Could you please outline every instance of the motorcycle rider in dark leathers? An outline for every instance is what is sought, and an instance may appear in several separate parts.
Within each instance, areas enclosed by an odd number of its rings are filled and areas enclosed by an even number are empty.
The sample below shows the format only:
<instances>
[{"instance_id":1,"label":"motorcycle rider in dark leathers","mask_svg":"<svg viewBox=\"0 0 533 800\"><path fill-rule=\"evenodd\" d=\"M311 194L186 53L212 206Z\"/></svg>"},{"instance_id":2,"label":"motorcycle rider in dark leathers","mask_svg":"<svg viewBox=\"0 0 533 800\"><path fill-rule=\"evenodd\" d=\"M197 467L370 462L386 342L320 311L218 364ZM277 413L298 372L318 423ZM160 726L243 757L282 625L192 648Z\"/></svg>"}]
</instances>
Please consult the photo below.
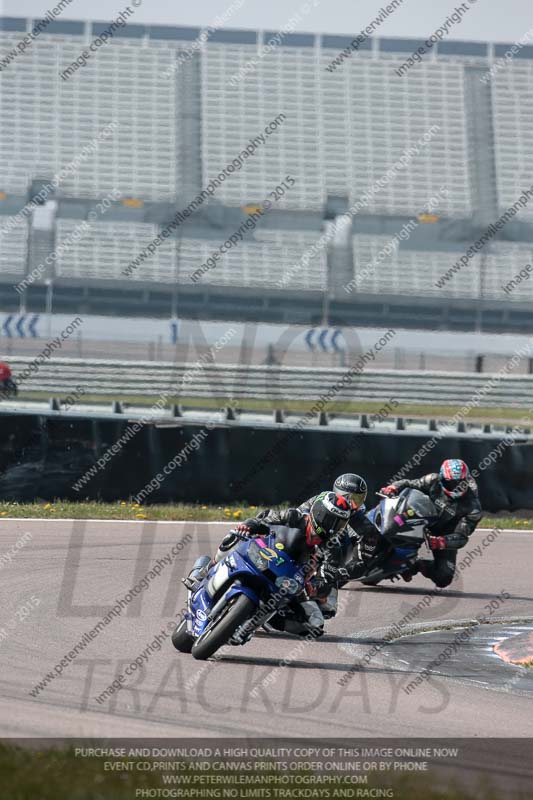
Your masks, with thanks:
<instances>
[{"instance_id":1,"label":"motorcycle rider in dark leathers","mask_svg":"<svg viewBox=\"0 0 533 800\"><path fill-rule=\"evenodd\" d=\"M305 590L292 609L294 613L286 617L281 613L270 621L271 627L304 636L311 630L316 637L323 633L324 618L318 605L313 598L315 591L314 585L311 580L315 573L321 557L319 548L326 548L328 542L344 531L350 517L350 506L345 498L332 492L324 492L317 496L308 512L303 512L295 508L280 511L268 510L235 526L235 530L242 535L256 537L269 534L270 526L283 526L288 529L283 540L285 548L296 562L303 567L305 579ZM214 560L218 563L240 540L230 532L222 540ZM195 584L204 577L208 567L204 564L200 569L195 566L184 582L187 588L194 590Z\"/></svg>"},{"instance_id":2,"label":"motorcycle rider in dark leathers","mask_svg":"<svg viewBox=\"0 0 533 800\"><path fill-rule=\"evenodd\" d=\"M344 532L324 555L318 571L318 593L324 615L329 618L335 615L337 607L337 587L352 579L361 577L364 573L368 562L375 557L382 545L379 533L375 527L367 518L365 502L367 495L367 483L361 476L353 473L344 473L334 481L333 491L342 496L350 503L351 510L349 522ZM300 511L308 512L315 498L313 497L298 506Z\"/></svg>"},{"instance_id":3,"label":"motorcycle rider in dark leathers","mask_svg":"<svg viewBox=\"0 0 533 800\"><path fill-rule=\"evenodd\" d=\"M404 488L416 489L427 495L433 502L438 512L438 520L429 526L428 546L432 550L433 561L419 559L411 571L401 576L408 581L419 572L440 588L448 586L453 580L458 550L465 546L482 518L482 510L479 499L477 485L465 462L459 459L449 459L444 461L438 473L431 473L417 479L408 479L396 481L380 490L386 496L395 496Z\"/></svg>"}]
</instances>

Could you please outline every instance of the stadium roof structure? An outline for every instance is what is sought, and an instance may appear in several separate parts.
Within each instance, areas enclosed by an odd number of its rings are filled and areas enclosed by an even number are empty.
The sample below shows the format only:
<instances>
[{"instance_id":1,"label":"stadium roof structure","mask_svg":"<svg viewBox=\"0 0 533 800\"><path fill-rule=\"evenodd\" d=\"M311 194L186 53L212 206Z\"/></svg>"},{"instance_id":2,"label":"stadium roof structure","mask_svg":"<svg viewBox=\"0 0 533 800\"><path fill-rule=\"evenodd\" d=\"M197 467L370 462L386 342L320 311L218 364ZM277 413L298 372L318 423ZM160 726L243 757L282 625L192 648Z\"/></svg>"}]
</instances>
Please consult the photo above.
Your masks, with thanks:
<instances>
[{"instance_id":1,"label":"stadium roof structure","mask_svg":"<svg viewBox=\"0 0 533 800\"><path fill-rule=\"evenodd\" d=\"M129 23L114 32L116 38L140 39L147 37L151 39L181 42L191 42L197 40L207 26L194 27ZM438 55L487 58L491 57L498 58L503 56L514 43L495 43L458 40L439 41L432 50ZM342 49L350 45L357 33L340 35L305 32L284 33L283 47L312 47L316 45L329 49ZM257 44L276 35L276 31L260 29L220 28L210 34L207 43L220 44ZM378 54L403 53L412 53L423 41L415 38L374 36L366 38L357 49L363 51L372 51ZM41 35L70 35L101 34L109 24L109 21L78 20L54 20L41 31ZM32 24L41 17L22 17L0 16L0 30L14 32L31 30ZM524 45L514 54L516 58L533 59L533 45Z\"/></svg>"}]
</instances>

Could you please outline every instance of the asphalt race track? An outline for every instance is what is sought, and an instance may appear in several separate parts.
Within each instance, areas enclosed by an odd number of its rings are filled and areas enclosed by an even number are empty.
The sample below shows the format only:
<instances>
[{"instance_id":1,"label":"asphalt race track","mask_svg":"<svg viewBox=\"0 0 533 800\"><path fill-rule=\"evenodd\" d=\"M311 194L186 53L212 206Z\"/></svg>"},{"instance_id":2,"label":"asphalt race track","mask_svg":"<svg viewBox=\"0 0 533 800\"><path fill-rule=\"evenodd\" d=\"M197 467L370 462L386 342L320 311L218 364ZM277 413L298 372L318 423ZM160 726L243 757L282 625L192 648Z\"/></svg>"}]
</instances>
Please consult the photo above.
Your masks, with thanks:
<instances>
[{"instance_id":1,"label":"asphalt race track","mask_svg":"<svg viewBox=\"0 0 533 800\"><path fill-rule=\"evenodd\" d=\"M372 588L353 583L340 593L341 611L320 641L305 644L290 636L258 636L244 648L228 647L221 659L202 663L174 650L167 634L187 595L180 580L198 554L211 553L229 524L80 521L4 520L0 521L0 716L2 737L52 736L323 736L352 737L533 736L533 671L503 663L491 650L496 641L527 629L533 620L533 588L531 576L533 532L504 532L476 555L450 588L434 594L424 578ZM37 693L34 688L108 612L159 560L163 567L140 594L88 642L83 650ZM161 643L116 693L98 703L96 699L152 643L158 633ZM405 687L451 643L452 652L429 677L407 692ZM164 558L188 531L193 537L173 562ZM462 629L459 625L486 615L490 623ZM487 535L478 530L461 558ZM402 639L387 641L386 636L401 624ZM410 625L404 619L418 603L420 613ZM460 646L452 646L462 632Z\"/></svg>"}]
</instances>

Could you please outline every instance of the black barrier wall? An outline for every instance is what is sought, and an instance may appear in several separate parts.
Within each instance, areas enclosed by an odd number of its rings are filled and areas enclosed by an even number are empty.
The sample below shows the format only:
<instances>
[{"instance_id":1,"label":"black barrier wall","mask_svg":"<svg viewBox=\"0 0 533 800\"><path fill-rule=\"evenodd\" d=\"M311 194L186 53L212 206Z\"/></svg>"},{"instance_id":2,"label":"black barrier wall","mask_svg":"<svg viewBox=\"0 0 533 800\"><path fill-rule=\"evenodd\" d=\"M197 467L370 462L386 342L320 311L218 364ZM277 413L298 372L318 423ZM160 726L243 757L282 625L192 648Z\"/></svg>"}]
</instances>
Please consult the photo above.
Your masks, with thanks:
<instances>
[{"instance_id":1,"label":"black barrier wall","mask_svg":"<svg viewBox=\"0 0 533 800\"><path fill-rule=\"evenodd\" d=\"M334 432L327 429L261 429L241 425L213 427L186 425L158 428L152 425L133 427L133 422L24 415L0 416L0 499L18 502L55 499L116 501L137 497L144 503L178 501L212 503L225 503L242 500L265 506L287 502L298 503L310 495L330 486L338 474L350 470L364 475L369 485L369 501L374 502L373 493L393 477L414 477L436 470L444 458L460 457L480 473L478 481L483 509L490 511L533 509L533 442L525 439L514 444L506 438L459 435L435 439L433 448L423 457L420 450L435 434L379 433L367 430L355 433ZM398 474L411 461L410 468Z\"/></svg>"}]
</instances>

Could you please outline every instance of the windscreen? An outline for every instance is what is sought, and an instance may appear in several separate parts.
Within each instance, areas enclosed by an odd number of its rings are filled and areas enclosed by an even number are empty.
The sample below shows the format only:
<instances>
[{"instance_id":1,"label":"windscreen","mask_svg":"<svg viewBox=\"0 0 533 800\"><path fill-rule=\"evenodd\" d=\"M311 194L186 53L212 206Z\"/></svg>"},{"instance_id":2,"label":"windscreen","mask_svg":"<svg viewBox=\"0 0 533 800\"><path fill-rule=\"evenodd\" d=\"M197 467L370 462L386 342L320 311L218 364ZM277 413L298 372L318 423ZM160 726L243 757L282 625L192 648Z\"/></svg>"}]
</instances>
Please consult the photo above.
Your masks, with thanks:
<instances>
[{"instance_id":1,"label":"windscreen","mask_svg":"<svg viewBox=\"0 0 533 800\"><path fill-rule=\"evenodd\" d=\"M414 516L418 518L428 519L437 516L437 512L433 502L428 496L417 490L412 489L405 495L403 509L406 511L410 509L414 512Z\"/></svg>"}]
</instances>

